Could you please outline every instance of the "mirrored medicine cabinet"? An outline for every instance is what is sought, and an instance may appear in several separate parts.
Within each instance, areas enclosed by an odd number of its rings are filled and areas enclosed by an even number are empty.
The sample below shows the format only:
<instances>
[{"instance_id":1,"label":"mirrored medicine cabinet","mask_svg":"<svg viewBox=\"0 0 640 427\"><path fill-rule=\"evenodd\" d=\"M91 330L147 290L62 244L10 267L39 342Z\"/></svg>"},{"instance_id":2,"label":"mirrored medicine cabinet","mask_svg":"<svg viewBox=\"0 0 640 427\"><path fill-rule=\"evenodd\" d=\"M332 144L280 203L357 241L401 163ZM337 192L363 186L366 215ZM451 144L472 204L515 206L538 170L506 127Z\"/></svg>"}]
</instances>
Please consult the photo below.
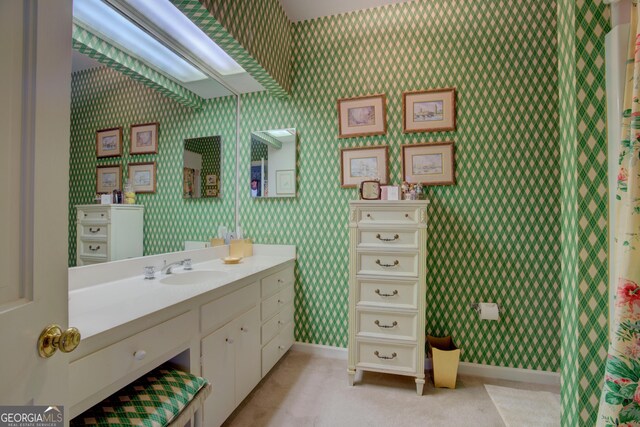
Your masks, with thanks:
<instances>
[{"instance_id":1,"label":"mirrored medicine cabinet","mask_svg":"<svg viewBox=\"0 0 640 427\"><path fill-rule=\"evenodd\" d=\"M295 197L297 188L296 163L296 155L297 133L295 128L258 131L251 132L250 192L251 198Z\"/></svg>"}]
</instances>

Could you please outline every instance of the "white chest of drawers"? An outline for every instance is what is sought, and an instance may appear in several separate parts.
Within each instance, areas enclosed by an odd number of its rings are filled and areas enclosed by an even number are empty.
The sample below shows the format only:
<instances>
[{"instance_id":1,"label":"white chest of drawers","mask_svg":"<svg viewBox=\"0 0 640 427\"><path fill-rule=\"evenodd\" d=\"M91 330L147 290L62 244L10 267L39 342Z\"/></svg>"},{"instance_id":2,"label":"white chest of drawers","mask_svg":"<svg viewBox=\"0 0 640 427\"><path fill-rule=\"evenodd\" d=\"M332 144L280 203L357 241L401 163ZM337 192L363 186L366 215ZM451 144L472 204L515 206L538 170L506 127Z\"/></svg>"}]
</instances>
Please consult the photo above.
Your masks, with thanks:
<instances>
[{"instance_id":1,"label":"white chest of drawers","mask_svg":"<svg viewBox=\"0 0 640 427\"><path fill-rule=\"evenodd\" d=\"M425 262L426 238L426 215L427 201L350 201L349 324L348 370L349 382L353 386L356 369L414 376L418 395L422 395L424 383L426 281Z\"/></svg>"},{"instance_id":2,"label":"white chest of drawers","mask_svg":"<svg viewBox=\"0 0 640 427\"><path fill-rule=\"evenodd\" d=\"M143 256L143 217L144 207L140 205L102 205L97 204L93 205L77 205L77 246L76 250L77 266L87 265Z\"/></svg>"}]
</instances>

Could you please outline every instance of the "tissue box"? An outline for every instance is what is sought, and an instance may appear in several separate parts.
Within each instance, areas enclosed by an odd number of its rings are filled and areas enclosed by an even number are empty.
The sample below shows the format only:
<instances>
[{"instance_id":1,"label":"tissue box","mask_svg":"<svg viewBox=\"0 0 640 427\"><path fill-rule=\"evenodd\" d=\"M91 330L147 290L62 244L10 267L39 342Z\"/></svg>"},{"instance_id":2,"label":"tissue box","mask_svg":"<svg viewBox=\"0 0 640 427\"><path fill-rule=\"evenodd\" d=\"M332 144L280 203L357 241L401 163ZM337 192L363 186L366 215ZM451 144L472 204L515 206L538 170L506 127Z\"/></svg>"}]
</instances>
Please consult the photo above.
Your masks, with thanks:
<instances>
[{"instance_id":1,"label":"tissue box","mask_svg":"<svg viewBox=\"0 0 640 427\"><path fill-rule=\"evenodd\" d=\"M439 337L435 337L427 335L427 341L430 347L433 363L433 372L434 386L455 389L456 385L457 373L460 355L460 351L453 342L451 336Z\"/></svg>"},{"instance_id":2,"label":"tissue box","mask_svg":"<svg viewBox=\"0 0 640 427\"><path fill-rule=\"evenodd\" d=\"M249 257L253 255L253 245L251 239L239 239L235 240L230 240L230 257L236 257L240 258Z\"/></svg>"}]
</instances>

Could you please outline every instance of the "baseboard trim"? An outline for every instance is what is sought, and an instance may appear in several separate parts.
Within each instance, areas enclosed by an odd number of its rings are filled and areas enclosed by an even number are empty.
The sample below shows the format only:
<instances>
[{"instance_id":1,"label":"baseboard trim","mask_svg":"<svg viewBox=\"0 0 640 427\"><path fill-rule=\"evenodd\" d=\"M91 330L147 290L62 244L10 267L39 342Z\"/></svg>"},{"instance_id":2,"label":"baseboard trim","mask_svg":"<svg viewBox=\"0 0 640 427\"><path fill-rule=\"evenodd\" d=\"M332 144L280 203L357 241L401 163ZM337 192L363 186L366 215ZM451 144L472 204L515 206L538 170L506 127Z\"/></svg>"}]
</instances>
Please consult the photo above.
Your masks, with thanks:
<instances>
[{"instance_id":1,"label":"baseboard trim","mask_svg":"<svg viewBox=\"0 0 640 427\"><path fill-rule=\"evenodd\" d=\"M517 368L493 366L466 362L460 362L458 372L459 374L480 377L530 383L560 386L560 374L555 372L542 371L536 370ZM347 349L337 347L299 342L295 342L292 347L293 350L322 357L344 360L347 360ZM430 369L431 364L429 359L425 359L425 368Z\"/></svg>"},{"instance_id":2,"label":"baseboard trim","mask_svg":"<svg viewBox=\"0 0 640 427\"><path fill-rule=\"evenodd\" d=\"M291 349L300 352L333 359L347 360L348 356L347 349L345 348L336 347L323 345L298 342L294 342Z\"/></svg>"}]
</instances>

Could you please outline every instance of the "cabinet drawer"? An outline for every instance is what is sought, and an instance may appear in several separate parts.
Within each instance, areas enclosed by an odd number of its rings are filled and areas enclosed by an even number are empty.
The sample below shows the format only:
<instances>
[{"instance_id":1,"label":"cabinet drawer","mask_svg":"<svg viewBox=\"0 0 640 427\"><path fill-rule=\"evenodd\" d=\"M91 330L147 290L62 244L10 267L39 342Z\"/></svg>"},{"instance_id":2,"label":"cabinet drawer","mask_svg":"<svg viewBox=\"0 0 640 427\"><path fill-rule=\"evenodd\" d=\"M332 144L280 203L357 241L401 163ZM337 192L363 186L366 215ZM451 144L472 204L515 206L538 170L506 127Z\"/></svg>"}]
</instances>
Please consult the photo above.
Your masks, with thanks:
<instances>
[{"instance_id":1,"label":"cabinet drawer","mask_svg":"<svg viewBox=\"0 0 640 427\"><path fill-rule=\"evenodd\" d=\"M294 326L293 322L288 322L282 329L279 334L262 349L262 377L264 377L293 344L293 330Z\"/></svg>"},{"instance_id":2,"label":"cabinet drawer","mask_svg":"<svg viewBox=\"0 0 640 427\"><path fill-rule=\"evenodd\" d=\"M294 295L294 291L293 284L289 284L276 294L262 301L261 305L262 315L261 317L262 321L270 319L286 305L293 300Z\"/></svg>"},{"instance_id":3,"label":"cabinet drawer","mask_svg":"<svg viewBox=\"0 0 640 427\"><path fill-rule=\"evenodd\" d=\"M85 256L99 258L106 258L108 254L108 245L106 241L80 240L79 243L79 250L80 256L85 257Z\"/></svg>"},{"instance_id":4,"label":"cabinet drawer","mask_svg":"<svg viewBox=\"0 0 640 427\"><path fill-rule=\"evenodd\" d=\"M359 294L356 300L358 306L366 305L371 306L379 306L396 308L417 309L418 295L419 286L417 280L400 280L390 279L392 280L357 279L357 283Z\"/></svg>"},{"instance_id":5,"label":"cabinet drawer","mask_svg":"<svg viewBox=\"0 0 640 427\"><path fill-rule=\"evenodd\" d=\"M261 341L262 345L268 343L272 338L276 336L285 325L293 320L293 303L289 303L276 315L272 318L263 324L261 330Z\"/></svg>"},{"instance_id":6,"label":"cabinet drawer","mask_svg":"<svg viewBox=\"0 0 640 427\"><path fill-rule=\"evenodd\" d=\"M293 283L294 279L293 266L286 269L278 272L277 272L266 277L261 280L261 292L262 298L275 294L277 292L285 286L291 283Z\"/></svg>"},{"instance_id":7,"label":"cabinet drawer","mask_svg":"<svg viewBox=\"0 0 640 427\"><path fill-rule=\"evenodd\" d=\"M382 343L363 340L359 340L356 345L357 349L356 359L357 357L356 367L392 372L408 374L412 375L417 373L417 345L406 345L391 343Z\"/></svg>"},{"instance_id":8,"label":"cabinet drawer","mask_svg":"<svg viewBox=\"0 0 640 427\"><path fill-rule=\"evenodd\" d=\"M388 225L392 224L397 225L417 225L420 217L419 212L419 208L415 207L391 207L387 208L379 206L381 207L364 207L359 209L358 218L358 225Z\"/></svg>"},{"instance_id":9,"label":"cabinet drawer","mask_svg":"<svg viewBox=\"0 0 640 427\"><path fill-rule=\"evenodd\" d=\"M216 329L258 305L259 299L259 286L257 281L251 284L211 302L201 307L201 328L204 333Z\"/></svg>"},{"instance_id":10,"label":"cabinet drawer","mask_svg":"<svg viewBox=\"0 0 640 427\"><path fill-rule=\"evenodd\" d=\"M409 340L417 340L417 313L390 312L370 311L362 310L357 312L357 335L364 336L382 338L393 338Z\"/></svg>"},{"instance_id":11,"label":"cabinet drawer","mask_svg":"<svg viewBox=\"0 0 640 427\"><path fill-rule=\"evenodd\" d=\"M391 252L358 252L357 257L357 275L378 275L418 277L418 252L408 252L404 253L400 252L395 253Z\"/></svg>"},{"instance_id":12,"label":"cabinet drawer","mask_svg":"<svg viewBox=\"0 0 640 427\"><path fill-rule=\"evenodd\" d=\"M131 373L147 366L149 371L159 363L163 362L162 357L170 357L171 352L189 342L192 336L197 333L197 318L195 313L191 311L146 330L70 363L69 368L69 385L71 405L75 404L100 391ZM137 353L139 360L133 355ZM143 351L145 356L140 358Z\"/></svg>"},{"instance_id":13,"label":"cabinet drawer","mask_svg":"<svg viewBox=\"0 0 640 427\"><path fill-rule=\"evenodd\" d=\"M390 229L377 229L373 230L369 229L358 229L357 243L358 249L364 249L371 248L380 249L393 248L414 249L418 249L418 229L410 230L401 230L389 228Z\"/></svg>"},{"instance_id":14,"label":"cabinet drawer","mask_svg":"<svg viewBox=\"0 0 640 427\"><path fill-rule=\"evenodd\" d=\"M98 264L102 263L107 262L107 258L92 258L78 257L77 260L77 266L84 266Z\"/></svg>"},{"instance_id":15,"label":"cabinet drawer","mask_svg":"<svg viewBox=\"0 0 640 427\"><path fill-rule=\"evenodd\" d=\"M106 239L108 230L108 225L80 224L78 225L79 231L79 236L83 238L101 238Z\"/></svg>"},{"instance_id":16,"label":"cabinet drawer","mask_svg":"<svg viewBox=\"0 0 640 427\"><path fill-rule=\"evenodd\" d=\"M109 220L109 213L108 209L100 210L95 210L78 210L78 222L83 224L86 223L98 223L105 222Z\"/></svg>"}]
</instances>

